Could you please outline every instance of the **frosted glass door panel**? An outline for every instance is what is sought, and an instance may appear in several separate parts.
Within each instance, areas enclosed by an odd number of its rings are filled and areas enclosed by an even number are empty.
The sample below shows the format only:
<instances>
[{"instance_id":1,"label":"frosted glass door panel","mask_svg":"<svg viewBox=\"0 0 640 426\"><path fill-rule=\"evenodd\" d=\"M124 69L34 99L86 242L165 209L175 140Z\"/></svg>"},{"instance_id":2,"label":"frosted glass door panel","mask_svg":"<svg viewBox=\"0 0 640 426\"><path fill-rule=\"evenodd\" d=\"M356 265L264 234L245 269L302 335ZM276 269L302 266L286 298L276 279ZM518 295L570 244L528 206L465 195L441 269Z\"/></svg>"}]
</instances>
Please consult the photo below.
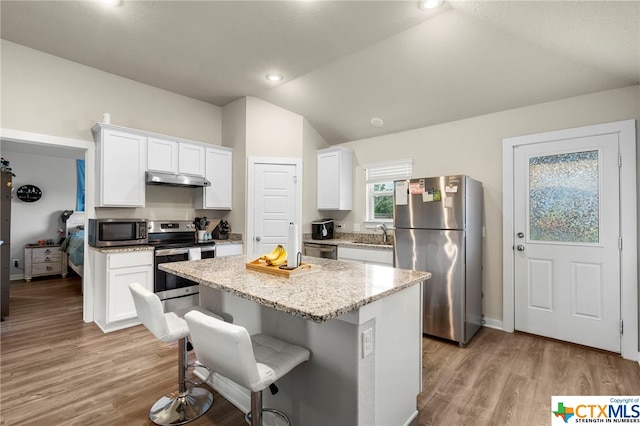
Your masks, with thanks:
<instances>
[{"instance_id":1,"label":"frosted glass door panel","mask_svg":"<svg viewBox=\"0 0 640 426\"><path fill-rule=\"evenodd\" d=\"M587 243L599 243L600 197L599 150L587 151L536 157L529 158L529 240L536 241Z\"/></svg>"}]
</instances>

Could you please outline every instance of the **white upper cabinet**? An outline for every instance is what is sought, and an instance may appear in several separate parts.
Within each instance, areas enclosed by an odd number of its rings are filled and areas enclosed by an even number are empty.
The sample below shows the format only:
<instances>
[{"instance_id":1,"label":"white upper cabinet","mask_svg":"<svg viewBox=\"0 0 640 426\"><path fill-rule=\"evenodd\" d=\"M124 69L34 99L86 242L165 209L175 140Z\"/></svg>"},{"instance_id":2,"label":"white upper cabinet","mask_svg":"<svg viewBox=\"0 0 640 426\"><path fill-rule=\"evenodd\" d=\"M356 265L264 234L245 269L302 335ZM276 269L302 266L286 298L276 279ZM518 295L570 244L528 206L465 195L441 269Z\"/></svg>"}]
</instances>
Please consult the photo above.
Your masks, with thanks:
<instances>
[{"instance_id":1,"label":"white upper cabinet","mask_svg":"<svg viewBox=\"0 0 640 426\"><path fill-rule=\"evenodd\" d=\"M205 172L205 147L202 145L174 140L149 136L148 143L147 170L177 174L177 173L198 176L204 176Z\"/></svg>"},{"instance_id":2,"label":"white upper cabinet","mask_svg":"<svg viewBox=\"0 0 640 426\"><path fill-rule=\"evenodd\" d=\"M205 148L204 146L180 142L179 144L178 167L178 172L181 174L185 174L199 176L205 176Z\"/></svg>"},{"instance_id":3,"label":"white upper cabinet","mask_svg":"<svg viewBox=\"0 0 640 426\"><path fill-rule=\"evenodd\" d=\"M352 161L352 150L340 147L317 150L317 210L352 210L352 194L353 190L352 183L353 168Z\"/></svg>"},{"instance_id":4,"label":"white upper cabinet","mask_svg":"<svg viewBox=\"0 0 640 426\"><path fill-rule=\"evenodd\" d=\"M162 172L172 173L174 174L178 172L178 143L179 142L152 137L148 137L148 156L147 169L150 170Z\"/></svg>"},{"instance_id":5,"label":"white upper cabinet","mask_svg":"<svg viewBox=\"0 0 640 426\"><path fill-rule=\"evenodd\" d=\"M97 207L145 207L145 189L146 149L147 137L133 132L129 132L125 129L103 124L98 124L92 128L96 143L97 193Z\"/></svg>"},{"instance_id":6,"label":"white upper cabinet","mask_svg":"<svg viewBox=\"0 0 640 426\"><path fill-rule=\"evenodd\" d=\"M205 151L205 178L211 182L209 187L203 188L201 196L197 202L197 208L205 209L232 210L232 149L224 147L207 147Z\"/></svg>"},{"instance_id":7,"label":"white upper cabinet","mask_svg":"<svg viewBox=\"0 0 640 426\"><path fill-rule=\"evenodd\" d=\"M98 179L97 179L98 207L145 207L145 199L146 171L180 174L204 177L211 182L211 186L203 188L196 197L195 208L208 209L230 210L232 206L232 149L139 130L98 123L92 129L96 143Z\"/></svg>"}]
</instances>

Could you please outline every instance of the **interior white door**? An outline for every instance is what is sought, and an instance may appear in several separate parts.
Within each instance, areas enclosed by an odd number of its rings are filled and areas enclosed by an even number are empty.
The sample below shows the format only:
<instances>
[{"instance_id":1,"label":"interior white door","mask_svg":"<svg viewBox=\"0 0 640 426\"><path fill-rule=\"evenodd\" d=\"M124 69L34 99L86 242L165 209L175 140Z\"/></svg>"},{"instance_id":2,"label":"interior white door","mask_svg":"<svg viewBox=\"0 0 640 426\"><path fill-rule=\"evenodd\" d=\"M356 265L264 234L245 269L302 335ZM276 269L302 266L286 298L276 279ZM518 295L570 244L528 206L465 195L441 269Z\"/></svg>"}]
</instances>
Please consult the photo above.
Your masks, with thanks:
<instances>
[{"instance_id":1,"label":"interior white door","mask_svg":"<svg viewBox=\"0 0 640 426\"><path fill-rule=\"evenodd\" d=\"M518 146L515 150L514 159L515 289L515 329L527 332L616 352L621 352L620 318L620 246L619 151L617 134L603 134Z\"/></svg>"},{"instance_id":2,"label":"interior white door","mask_svg":"<svg viewBox=\"0 0 640 426\"><path fill-rule=\"evenodd\" d=\"M288 240L288 226L290 222L298 223L296 203L296 187L297 183L296 166L292 164L267 164L257 163L254 169L254 199L253 220L254 224L253 253L258 255L269 252L279 244L286 247Z\"/></svg>"}]
</instances>

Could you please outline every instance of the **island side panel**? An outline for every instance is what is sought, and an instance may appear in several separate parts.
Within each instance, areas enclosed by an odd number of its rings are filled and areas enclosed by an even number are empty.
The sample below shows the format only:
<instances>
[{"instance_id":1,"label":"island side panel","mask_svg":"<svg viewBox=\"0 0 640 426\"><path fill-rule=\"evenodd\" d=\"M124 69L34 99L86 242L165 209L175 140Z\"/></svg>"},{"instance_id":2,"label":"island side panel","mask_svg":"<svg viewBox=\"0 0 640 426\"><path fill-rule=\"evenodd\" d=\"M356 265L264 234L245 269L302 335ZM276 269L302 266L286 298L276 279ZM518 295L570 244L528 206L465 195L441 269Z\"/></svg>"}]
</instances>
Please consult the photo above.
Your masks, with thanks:
<instances>
[{"instance_id":1,"label":"island side panel","mask_svg":"<svg viewBox=\"0 0 640 426\"><path fill-rule=\"evenodd\" d=\"M201 286L200 298L202 306L223 316L226 320L233 319L234 323L246 327L251 334L264 333L308 348L311 352L311 358L276 383L280 391L274 397L268 391L263 393L264 406L281 410L289 416L293 424L302 424L310 426L333 426L337 424L362 425L371 423L358 422L359 407L358 403L359 357L358 325L337 319L321 323L306 320L206 286ZM249 406L249 395L216 377L208 383L240 409L246 412ZM374 371L372 365L369 375L373 377ZM372 403L368 410L373 410L373 398Z\"/></svg>"},{"instance_id":2,"label":"island side panel","mask_svg":"<svg viewBox=\"0 0 640 426\"><path fill-rule=\"evenodd\" d=\"M420 285L416 285L332 320L322 323L305 320L205 286L201 287L201 302L203 306L249 329L250 333L263 332L311 349L311 359L277 382L280 392L276 395L264 394L265 405L282 410L288 414L294 424L317 425L333 425L338 424L365 425L408 424L417 412L416 398L419 392L421 379L421 342ZM362 334L372 328L373 337L373 352L364 358ZM244 397L234 392L232 402L245 412L248 408L248 394ZM226 397L226 393L213 382L213 387Z\"/></svg>"},{"instance_id":3,"label":"island side panel","mask_svg":"<svg viewBox=\"0 0 640 426\"><path fill-rule=\"evenodd\" d=\"M199 285L199 291L200 305L210 311L222 316L225 321L236 324L241 325L246 328L251 335L262 332L262 320L261 316L262 310L260 305L252 301L239 297L233 295L224 291L212 288L204 285Z\"/></svg>"},{"instance_id":4,"label":"island side panel","mask_svg":"<svg viewBox=\"0 0 640 426\"><path fill-rule=\"evenodd\" d=\"M343 321L338 318L322 323L304 320L282 312L264 307L262 319L263 332L308 348L311 352L310 360L296 368L291 375L284 376L280 393L274 396L265 395L265 405L280 408L290 416L293 424L316 426L351 425L360 425L361 409L358 403L359 389L358 325Z\"/></svg>"},{"instance_id":5,"label":"island side panel","mask_svg":"<svg viewBox=\"0 0 640 426\"><path fill-rule=\"evenodd\" d=\"M422 310L421 285L415 285L379 301L381 306L376 317L376 332L374 341L376 358L375 371L376 386L375 395L375 425L403 424L407 426L417 414L417 398L421 390L422 374Z\"/></svg>"}]
</instances>

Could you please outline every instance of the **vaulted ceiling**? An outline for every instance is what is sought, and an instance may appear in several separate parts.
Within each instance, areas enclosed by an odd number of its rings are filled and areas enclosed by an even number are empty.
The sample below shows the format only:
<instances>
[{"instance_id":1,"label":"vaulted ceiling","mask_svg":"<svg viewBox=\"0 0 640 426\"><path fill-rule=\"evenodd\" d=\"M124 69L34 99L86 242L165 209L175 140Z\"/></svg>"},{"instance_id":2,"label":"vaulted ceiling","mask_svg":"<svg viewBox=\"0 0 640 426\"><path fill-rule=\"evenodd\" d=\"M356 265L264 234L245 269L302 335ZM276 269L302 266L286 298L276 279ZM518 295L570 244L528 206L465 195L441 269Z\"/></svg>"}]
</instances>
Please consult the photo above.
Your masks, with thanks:
<instances>
[{"instance_id":1,"label":"vaulted ceiling","mask_svg":"<svg viewBox=\"0 0 640 426\"><path fill-rule=\"evenodd\" d=\"M426 11L418 8L418 1L123 1L119 7L109 7L97 1L1 1L1 38L149 85L221 106L244 96L254 96L302 115L332 144L467 118L543 102L637 84L640 80L640 1L448 1L436 10ZM284 80L274 83L264 79L268 72L282 73ZM370 122L375 116L385 123L382 127L373 127Z\"/></svg>"}]
</instances>

